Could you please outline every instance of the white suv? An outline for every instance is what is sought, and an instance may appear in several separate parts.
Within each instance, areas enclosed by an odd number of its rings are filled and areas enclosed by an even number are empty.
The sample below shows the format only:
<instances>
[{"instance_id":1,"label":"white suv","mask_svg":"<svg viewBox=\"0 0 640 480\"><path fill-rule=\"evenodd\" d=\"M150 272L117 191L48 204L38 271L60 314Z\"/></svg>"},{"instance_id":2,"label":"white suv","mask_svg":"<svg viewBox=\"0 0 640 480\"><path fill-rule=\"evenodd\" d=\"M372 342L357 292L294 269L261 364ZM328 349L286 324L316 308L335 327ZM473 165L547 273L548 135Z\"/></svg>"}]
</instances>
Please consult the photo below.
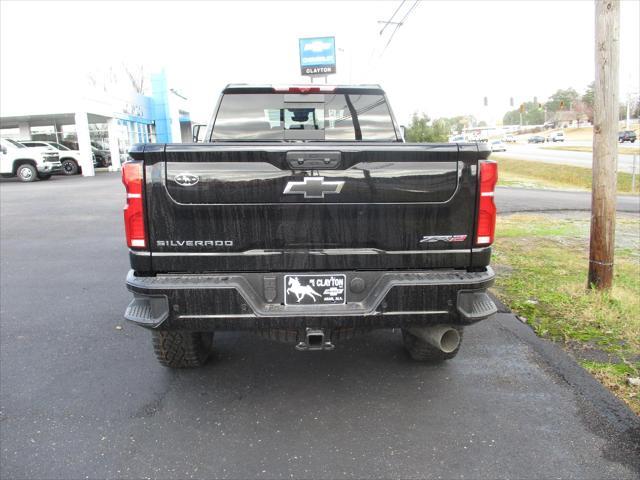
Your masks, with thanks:
<instances>
[{"instance_id":1,"label":"white suv","mask_svg":"<svg viewBox=\"0 0 640 480\"><path fill-rule=\"evenodd\" d=\"M22 144L28 147L35 148L41 151L53 150L58 153L62 167L63 173L67 175L73 175L81 173L80 162L81 164L81 155L79 150L72 150L65 146L57 142L28 140L29 141L21 141ZM96 161L95 154L92 153L94 168L96 165Z\"/></svg>"},{"instance_id":2,"label":"white suv","mask_svg":"<svg viewBox=\"0 0 640 480\"><path fill-rule=\"evenodd\" d=\"M560 132L556 132L546 138L548 142L564 142L565 139L564 134L561 130Z\"/></svg>"},{"instance_id":3,"label":"white suv","mask_svg":"<svg viewBox=\"0 0 640 480\"><path fill-rule=\"evenodd\" d=\"M53 173L60 171L62 169L57 152L51 150L43 152L25 146L13 140L7 139L0 139L0 174L4 177L17 177L24 182L31 182L38 179L45 180L49 179Z\"/></svg>"}]
</instances>

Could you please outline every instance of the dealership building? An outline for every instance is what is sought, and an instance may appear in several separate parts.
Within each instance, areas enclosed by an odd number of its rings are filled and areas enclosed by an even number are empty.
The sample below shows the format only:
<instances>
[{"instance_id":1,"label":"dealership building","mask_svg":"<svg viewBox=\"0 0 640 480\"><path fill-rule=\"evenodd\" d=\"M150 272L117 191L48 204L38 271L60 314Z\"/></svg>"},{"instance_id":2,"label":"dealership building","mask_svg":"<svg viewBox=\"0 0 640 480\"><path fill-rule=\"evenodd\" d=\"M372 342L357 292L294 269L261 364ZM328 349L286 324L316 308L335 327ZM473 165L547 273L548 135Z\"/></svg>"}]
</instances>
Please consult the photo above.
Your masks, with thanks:
<instances>
[{"instance_id":1,"label":"dealership building","mask_svg":"<svg viewBox=\"0 0 640 480\"><path fill-rule=\"evenodd\" d=\"M174 143L191 141L191 118L187 107L188 99L171 85L164 70L148 75L140 75L136 78L129 72L111 68L88 76L77 89L70 88L63 92L57 92L45 85L38 91L13 92L9 99L0 105L0 136L17 140L44 140L57 142L81 151L81 166L83 175L88 176L94 175L91 147L111 151L112 169L117 171L131 145L138 143Z\"/></svg>"}]
</instances>

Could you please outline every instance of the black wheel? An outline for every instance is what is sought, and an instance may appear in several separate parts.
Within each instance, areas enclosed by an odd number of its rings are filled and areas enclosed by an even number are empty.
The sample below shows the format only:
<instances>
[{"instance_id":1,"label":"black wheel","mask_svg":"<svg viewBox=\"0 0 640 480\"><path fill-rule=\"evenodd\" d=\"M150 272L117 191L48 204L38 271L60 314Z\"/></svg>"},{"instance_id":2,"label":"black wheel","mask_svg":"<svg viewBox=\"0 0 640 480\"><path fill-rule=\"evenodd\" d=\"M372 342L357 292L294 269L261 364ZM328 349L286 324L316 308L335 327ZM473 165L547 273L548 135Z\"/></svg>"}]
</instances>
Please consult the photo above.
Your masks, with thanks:
<instances>
[{"instance_id":1,"label":"black wheel","mask_svg":"<svg viewBox=\"0 0 640 480\"><path fill-rule=\"evenodd\" d=\"M191 368L203 366L211 354L213 341L214 332L161 331L153 331L153 345L155 354L159 362L164 366L172 368Z\"/></svg>"},{"instance_id":2,"label":"black wheel","mask_svg":"<svg viewBox=\"0 0 640 480\"><path fill-rule=\"evenodd\" d=\"M33 165L29 164L22 164L17 167L16 174L20 181L25 182L33 182L37 180L37 170Z\"/></svg>"},{"instance_id":3,"label":"black wheel","mask_svg":"<svg viewBox=\"0 0 640 480\"><path fill-rule=\"evenodd\" d=\"M73 175L77 174L79 170L78 165L75 160L69 159L66 159L62 160L62 170L65 175Z\"/></svg>"},{"instance_id":4,"label":"black wheel","mask_svg":"<svg viewBox=\"0 0 640 480\"><path fill-rule=\"evenodd\" d=\"M52 175L50 174L39 174L37 175L40 180L46 180L50 179Z\"/></svg>"},{"instance_id":5,"label":"black wheel","mask_svg":"<svg viewBox=\"0 0 640 480\"><path fill-rule=\"evenodd\" d=\"M462 327L452 327L457 331L459 336L457 345L455 349L449 352L445 352L433 346L426 341L412 334L406 329L402 328L403 345L413 360L423 362L441 362L455 357L459 351L460 347L462 343L463 331Z\"/></svg>"}]
</instances>

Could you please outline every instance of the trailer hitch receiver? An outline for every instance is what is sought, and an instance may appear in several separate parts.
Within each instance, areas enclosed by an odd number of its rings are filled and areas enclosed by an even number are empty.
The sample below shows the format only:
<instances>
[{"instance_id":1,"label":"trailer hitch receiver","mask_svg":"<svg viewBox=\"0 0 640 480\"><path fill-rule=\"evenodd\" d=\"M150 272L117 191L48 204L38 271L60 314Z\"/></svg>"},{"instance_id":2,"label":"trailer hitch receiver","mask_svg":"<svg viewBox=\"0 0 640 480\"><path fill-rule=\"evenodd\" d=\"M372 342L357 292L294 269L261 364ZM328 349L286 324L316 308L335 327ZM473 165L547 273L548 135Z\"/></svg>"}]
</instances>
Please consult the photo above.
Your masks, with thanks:
<instances>
[{"instance_id":1,"label":"trailer hitch receiver","mask_svg":"<svg viewBox=\"0 0 640 480\"><path fill-rule=\"evenodd\" d=\"M304 336L305 340L299 342L295 348L300 351L310 351L329 350L333 350L335 347L325 334L324 329L317 329L307 328Z\"/></svg>"}]
</instances>

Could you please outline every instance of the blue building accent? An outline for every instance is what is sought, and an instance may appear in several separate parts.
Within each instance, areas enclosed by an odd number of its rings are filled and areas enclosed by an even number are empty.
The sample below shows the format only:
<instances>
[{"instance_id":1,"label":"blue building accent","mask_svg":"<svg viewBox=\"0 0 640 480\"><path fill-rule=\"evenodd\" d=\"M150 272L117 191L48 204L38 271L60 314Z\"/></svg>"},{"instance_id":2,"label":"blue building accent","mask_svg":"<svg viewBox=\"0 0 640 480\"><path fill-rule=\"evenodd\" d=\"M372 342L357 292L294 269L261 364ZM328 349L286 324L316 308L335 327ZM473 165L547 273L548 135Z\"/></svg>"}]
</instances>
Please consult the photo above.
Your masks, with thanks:
<instances>
[{"instance_id":1,"label":"blue building accent","mask_svg":"<svg viewBox=\"0 0 640 480\"><path fill-rule=\"evenodd\" d=\"M151 96L145 96L137 94L131 98L128 108L125 112L119 112L115 115L118 120L118 124L124 126L127 131L129 144L154 142L159 143L181 142L181 138L173 138L172 131L172 122L190 123L190 113L183 110L178 110L178 118L171 118L170 99L171 90L169 88L166 74L163 70L151 75Z\"/></svg>"},{"instance_id":2,"label":"blue building accent","mask_svg":"<svg viewBox=\"0 0 640 480\"><path fill-rule=\"evenodd\" d=\"M161 72L151 75L152 94L151 99L151 112L152 118L155 123L156 141L159 143L172 143L171 124L171 119L169 107L169 103L167 79L163 69Z\"/></svg>"}]
</instances>

